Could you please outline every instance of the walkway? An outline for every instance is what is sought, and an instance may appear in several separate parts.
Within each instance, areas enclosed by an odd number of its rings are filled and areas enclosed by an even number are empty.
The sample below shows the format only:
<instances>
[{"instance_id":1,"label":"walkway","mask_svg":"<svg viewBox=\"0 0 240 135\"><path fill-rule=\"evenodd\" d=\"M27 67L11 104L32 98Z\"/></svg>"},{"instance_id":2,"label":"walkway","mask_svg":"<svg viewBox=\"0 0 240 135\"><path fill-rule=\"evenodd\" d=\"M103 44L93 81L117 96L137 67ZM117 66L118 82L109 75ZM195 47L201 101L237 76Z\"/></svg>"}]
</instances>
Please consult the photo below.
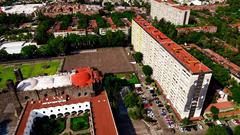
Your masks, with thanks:
<instances>
[{"instance_id":1,"label":"walkway","mask_svg":"<svg viewBox=\"0 0 240 135\"><path fill-rule=\"evenodd\" d=\"M70 135L74 135L83 134L90 133L89 129L91 128L87 129L78 131L72 131L71 128L71 118L78 117L80 116L73 116L71 117L69 116L66 121L66 126L65 130L59 135L65 135L63 134L68 133Z\"/></svg>"}]
</instances>

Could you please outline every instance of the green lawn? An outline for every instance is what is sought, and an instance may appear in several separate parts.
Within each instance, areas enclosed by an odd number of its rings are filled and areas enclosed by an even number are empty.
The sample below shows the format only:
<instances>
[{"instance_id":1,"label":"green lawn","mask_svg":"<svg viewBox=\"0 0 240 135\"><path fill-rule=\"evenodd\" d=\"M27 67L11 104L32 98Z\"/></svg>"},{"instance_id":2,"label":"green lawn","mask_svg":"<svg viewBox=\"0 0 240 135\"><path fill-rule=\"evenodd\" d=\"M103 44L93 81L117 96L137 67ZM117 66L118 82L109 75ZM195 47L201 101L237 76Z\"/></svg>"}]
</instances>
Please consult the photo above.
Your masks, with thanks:
<instances>
[{"instance_id":1,"label":"green lawn","mask_svg":"<svg viewBox=\"0 0 240 135\"><path fill-rule=\"evenodd\" d=\"M88 117L89 119L89 114L88 113L84 113L84 115L79 117L71 118L71 129L74 131L84 130L89 128L89 122Z\"/></svg>"},{"instance_id":2,"label":"green lawn","mask_svg":"<svg viewBox=\"0 0 240 135\"><path fill-rule=\"evenodd\" d=\"M40 75L46 74L50 75L55 74L61 62L61 60L52 60L50 61L43 61L39 62L15 65L0 65L0 89L6 87L6 82L8 79L12 79L15 80L15 77L13 71L14 67L20 67L24 78L32 77Z\"/></svg>"},{"instance_id":3,"label":"green lawn","mask_svg":"<svg viewBox=\"0 0 240 135\"><path fill-rule=\"evenodd\" d=\"M49 119L48 117L44 117L40 118L38 116L35 120L33 129L31 130L37 135L58 135L64 131L66 127L65 125L66 123L66 119L62 118L54 119Z\"/></svg>"},{"instance_id":4,"label":"green lawn","mask_svg":"<svg viewBox=\"0 0 240 135\"><path fill-rule=\"evenodd\" d=\"M139 82L138 78L136 74L132 74L129 73L125 74L115 74L116 77L122 79L126 79L129 83L134 84L138 84Z\"/></svg>"}]
</instances>

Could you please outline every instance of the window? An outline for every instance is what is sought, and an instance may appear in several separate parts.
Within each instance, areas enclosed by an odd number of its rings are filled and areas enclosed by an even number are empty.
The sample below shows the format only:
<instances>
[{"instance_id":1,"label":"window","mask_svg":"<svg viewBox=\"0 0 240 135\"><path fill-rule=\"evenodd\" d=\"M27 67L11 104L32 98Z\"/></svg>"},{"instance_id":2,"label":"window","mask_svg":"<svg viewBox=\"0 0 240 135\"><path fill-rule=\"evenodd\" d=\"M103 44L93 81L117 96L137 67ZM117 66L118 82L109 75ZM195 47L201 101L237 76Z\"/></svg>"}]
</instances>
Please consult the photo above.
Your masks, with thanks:
<instances>
[{"instance_id":1,"label":"window","mask_svg":"<svg viewBox=\"0 0 240 135\"><path fill-rule=\"evenodd\" d=\"M79 91L78 96L81 96L81 93Z\"/></svg>"},{"instance_id":2,"label":"window","mask_svg":"<svg viewBox=\"0 0 240 135\"><path fill-rule=\"evenodd\" d=\"M85 92L84 94L86 97L87 93L87 92Z\"/></svg>"},{"instance_id":3,"label":"window","mask_svg":"<svg viewBox=\"0 0 240 135\"><path fill-rule=\"evenodd\" d=\"M47 97L47 94L44 94L44 97Z\"/></svg>"}]
</instances>

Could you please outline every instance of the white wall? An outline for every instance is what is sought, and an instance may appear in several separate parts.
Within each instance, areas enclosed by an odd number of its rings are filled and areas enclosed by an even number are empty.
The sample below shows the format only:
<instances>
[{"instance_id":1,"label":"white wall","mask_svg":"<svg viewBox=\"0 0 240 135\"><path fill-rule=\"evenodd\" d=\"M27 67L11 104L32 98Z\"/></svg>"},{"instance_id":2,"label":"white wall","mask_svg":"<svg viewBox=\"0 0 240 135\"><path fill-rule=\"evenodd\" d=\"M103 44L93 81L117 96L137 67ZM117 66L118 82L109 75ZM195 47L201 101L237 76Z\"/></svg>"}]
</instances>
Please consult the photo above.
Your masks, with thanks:
<instances>
[{"instance_id":1,"label":"white wall","mask_svg":"<svg viewBox=\"0 0 240 135\"><path fill-rule=\"evenodd\" d=\"M37 117L49 116L53 115L53 114L57 116L60 113L64 114L63 115L67 112L71 113L70 114L74 111L79 112L77 111L81 111L80 110L84 112L85 110L89 109L91 112L91 109L90 102L82 102L84 103L79 103L75 104L65 105L53 107L37 109L32 110L29 117L28 116L28 121L26 127L24 131L24 135L30 135L30 132L32 128L33 120Z\"/></svg>"}]
</instances>

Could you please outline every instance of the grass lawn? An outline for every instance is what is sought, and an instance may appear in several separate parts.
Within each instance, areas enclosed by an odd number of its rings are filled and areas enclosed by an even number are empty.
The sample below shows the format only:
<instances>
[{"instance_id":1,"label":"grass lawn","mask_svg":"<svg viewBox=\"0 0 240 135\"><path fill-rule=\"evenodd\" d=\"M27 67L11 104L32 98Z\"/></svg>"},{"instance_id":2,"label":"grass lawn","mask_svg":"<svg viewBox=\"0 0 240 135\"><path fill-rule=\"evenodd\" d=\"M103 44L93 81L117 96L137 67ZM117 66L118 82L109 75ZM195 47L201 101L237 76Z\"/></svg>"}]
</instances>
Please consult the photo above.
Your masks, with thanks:
<instances>
[{"instance_id":1,"label":"grass lawn","mask_svg":"<svg viewBox=\"0 0 240 135\"><path fill-rule=\"evenodd\" d=\"M130 74L115 74L116 77L122 79L126 79L129 83L134 84L138 84L139 82L138 78L136 74L132 74L128 73Z\"/></svg>"},{"instance_id":2,"label":"grass lawn","mask_svg":"<svg viewBox=\"0 0 240 135\"><path fill-rule=\"evenodd\" d=\"M46 117L39 118L39 117L35 119L34 125L33 129L32 129L35 134L38 135L58 135L64 131L66 127L66 119L62 118L54 119L50 119Z\"/></svg>"},{"instance_id":3,"label":"grass lawn","mask_svg":"<svg viewBox=\"0 0 240 135\"><path fill-rule=\"evenodd\" d=\"M41 75L45 74L49 74L50 75L55 74L61 62L61 60L52 60L50 61L44 61L32 63L21 64L17 65L0 65L0 89L6 87L6 82L8 79L12 79L15 80L15 77L13 71L14 67L20 67L24 78L32 77Z\"/></svg>"},{"instance_id":4,"label":"grass lawn","mask_svg":"<svg viewBox=\"0 0 240 135\"><path fill-rule=\"evenodd\" d=\"M89 114L88 113L84 113L84 115L79 117L71 118L71 129L74 131L84 130L89 128L89 120L88 122Z\"/></svg>"}]
</instances>

